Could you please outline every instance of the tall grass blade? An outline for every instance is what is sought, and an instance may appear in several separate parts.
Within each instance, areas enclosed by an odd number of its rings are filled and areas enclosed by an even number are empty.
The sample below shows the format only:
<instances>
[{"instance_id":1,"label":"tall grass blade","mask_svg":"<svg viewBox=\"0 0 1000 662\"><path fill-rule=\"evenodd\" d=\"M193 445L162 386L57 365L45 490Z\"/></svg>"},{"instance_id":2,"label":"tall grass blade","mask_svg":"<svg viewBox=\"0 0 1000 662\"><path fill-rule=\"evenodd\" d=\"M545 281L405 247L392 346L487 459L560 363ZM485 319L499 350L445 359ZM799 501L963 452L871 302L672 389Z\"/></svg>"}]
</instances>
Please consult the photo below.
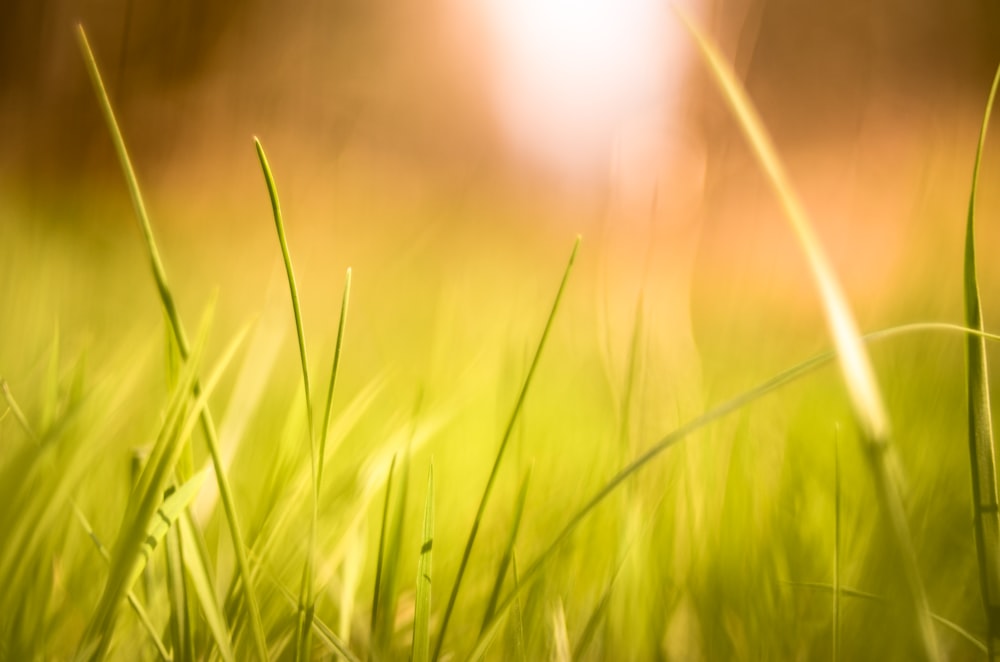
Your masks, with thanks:
<instances>
[{"instance_id":1,"label":"tall grass blade","mask_svg":"<svg viewBox=\"0 0 1000 662\"><path fill-rule=\"evenodd\" d=\"M397 458L397 454L393 453L386 482L386 490L379 537L379 544L377 552L373 595L370 625L370 649L374 647L379 618L379 612L381 589L383 578L383 569L387 530L389 525L389 515L393 480Z\"/></svg>"},{"instance_id":2,"label":"tall grass blade","mask_svg":"<svg viewBox=\"0 0 1000 662\"><path fill-rule=\"evenodd\" d=\"M715 45L683 11L673 7L692 36L777 195L807 259L822 303L842 374L883 512L889 521L898 551L911 602L911 613L924 655L929 660L938 660L940 655L933 626L928 616L928 603L903 505L897 461L893 452L888 418L869 358L850 308L802 205L778 156L771 139L745 91Z\"/></svg>"},{"instance_id":3,"label":"tall grass blade","mask_svg":"<svg viewBox=\"0 0 1000 662\"><path fill-rule=\"evenodd\" d=\"M969 335L966 343L968 432L975 537L981 594L986 614L988 658L997 660L1000 643L1000 507L998 503L995 451L990 402L988 367L984 337ZM1000 67L998 67L988 98L979 137L974 164L965 236L964 281L965 322L969 328L982 331L984 327L977 275L975 243L975 207L981 166L989 122L1000 79Z\"/></svg>"},{"instance_id":4,"label":"tall grass blade","mask_svg":"<svg viewBox=\"0 0 1000 662\"><path fill-rule=\"evenodd\" d=\"M500 466L505 451L508 445L544 348L576 258L582 238L577 236L558 289L529 368L510 416L477 510L463 553L459 568L450 593L432 659L436 662L440 656L450 620L471 554L472 549L488 503Z\"/></svg>"},{"instance_id":5,"label":"tall grass blade","mask_svg":"<svg viewBox=\"0 0 1000 662\"><path fill-rule=\"evenodd\" d=\"M411 661L416 662L427 662L430 654L430 627L434 522L434 488L432 463L428 474L423 523L423 532L418 564L416 583L415 607Z\"/></svg>"},{"instance_id":6,"label":"tall grass blade","mask_svg":"<svg viewBox=\"0 0 1000 662\"><path fill-rule=\"evenodd\" d=\"M276 184L260 139L254 137L254 144L263 173L272 207L273 216L288 282L297 337L306 407L309 448L312 472L311 517L309 536L301 580L299 600L299 613L296 632L295 661L299 662L309 657L311 627L309 623L313 609L314 595L313 587L314 561L316 554L316 531L318 512L318 464L314 439L315 427L304 328L298 291L284 227Z\"/></svg>"},{"instance_id":7,"label":"tall grass blade","mask_svg":"<svg viewBox=\"0 0 1000 662\"><path fill-rule=\"evenodd\" d=\"M491 619L495 611L510 564L513 557L514 548L522 519L531 473L530 466L522 481L516 498L513 522L498 568L497 573L488 602L480 632L484 629Z\"/></svg>"},{"instance_id":8,"label":"tall grass blade","mask_svg":"<svg viewBox=\"0 0 1000 662\"><path fill-rule=\"evenodd\" d=\"M188 360L189 344L169 286L136 176L95 59L82 24L78 24L77 31L80 48L90 77L123 171L150 260L154 278L161 302L167 315L182 358ZM214 422L209 410L205 408L201 415L201 423L216 474L216 479L236 557L238 570L242 582L257 657L265 661L269 659L266 639L252 580L252 576L230 486L225 471ZM196 380L193 390L197 393L200 389Z\"/></svg>"},{"instance_id":9,"label":"tall grass blade","mask_svg":"<svg viewBox=\"0 0 1000 662\"><path fill-rule=\"evenodd\" d=\"M345 283L343 292L335 346L334 355L321 428L319 432L319 446L317 476L316 477L317 491L321 490L324 463L332 411L333 397L341 360L343 343L350 298L352 279L352 268L347 268L345 276Z\"/></svg>"},{"instance_id":10,"label":"tall grass blade","mask_svg":"<svg viewBox=\"0 0 1000 662\"><path fill-rule=\"evenodd\" d=\"M170 610L169 633L174 653L172 662L187 662L195 660L192 614L188 608L189 603L178 530L172 527L167 534L164 550L166 562L166 579L168 599Z\"/></svg>"},{"instance_id":11,"label":"tall grass blade","mask_svg":"<svg viewBox=\"0 0 1000 662\"><path fill-rule=\"evenodd\" d=\"M398 596L397 586L404 538L408 499L411 450L409 446L404 453L400 470L400 488L390 521L390 528L386 539L385 554L383 565L383 579L381 589L379 619L376 624L374 644L375 652L380 656L390 655L394 631Z\"/></svg>"}]
</instances>

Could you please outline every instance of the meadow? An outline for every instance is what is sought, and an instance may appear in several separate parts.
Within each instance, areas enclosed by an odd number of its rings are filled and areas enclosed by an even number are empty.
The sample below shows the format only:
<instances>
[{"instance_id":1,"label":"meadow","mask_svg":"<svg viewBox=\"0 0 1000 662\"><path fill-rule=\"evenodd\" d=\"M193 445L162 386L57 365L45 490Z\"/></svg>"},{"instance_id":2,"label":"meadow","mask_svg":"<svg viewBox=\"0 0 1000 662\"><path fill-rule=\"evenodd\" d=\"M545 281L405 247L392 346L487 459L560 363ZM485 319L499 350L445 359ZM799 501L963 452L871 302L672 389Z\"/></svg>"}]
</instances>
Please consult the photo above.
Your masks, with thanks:
<instances>
[{"instance_id":1,"label":"meadow","mask_svg":"<svg viewBox=\"0 0 1000 662\"><path fill-rule=\"evenodd\" d=\"M341 241L335 232L299 233L294 215L283 214L281 162L269 160L266 137L246 143L246 160L261 170L257 244L235 242L238 225L156 224L184 204L161 195L146 198L82 30L80 48L129 190L81 191L59 220L21 221L27 203L14 191L5 191L0 229L0 388L0 659L29 659L665 659L882 660L991 658L1000 635L1000 535L989 397L990 302L1000 276L978 277L995 252L975 232L977 188L987 189L986 120L961 175L969 211L944 220L950 239L912 254L935 263L889 289L889 306L856 314L759 117L711 43L699 37L706 60L790 225L781 227L797 256L804 304L797 308L768 292L726 298L724 269L700 281L691 298L699 362L696 378L663 370L670 351L639 287L632 317L610 320L600 300L600 242L567 230L441 232L424 239L435 247L386 266L384 242Z\"/></svg>"}]
</instances>

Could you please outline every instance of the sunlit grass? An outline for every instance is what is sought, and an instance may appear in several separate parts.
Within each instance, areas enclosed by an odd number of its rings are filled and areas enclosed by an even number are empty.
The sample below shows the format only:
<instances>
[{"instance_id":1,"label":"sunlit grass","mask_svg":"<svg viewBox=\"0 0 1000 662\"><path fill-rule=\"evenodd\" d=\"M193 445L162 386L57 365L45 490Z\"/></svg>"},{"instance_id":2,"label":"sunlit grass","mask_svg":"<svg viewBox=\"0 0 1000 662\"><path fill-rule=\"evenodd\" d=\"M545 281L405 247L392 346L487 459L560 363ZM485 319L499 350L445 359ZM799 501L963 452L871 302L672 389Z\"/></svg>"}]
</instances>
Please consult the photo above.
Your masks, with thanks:
<instances>
[{"instance_id":1,"label":"sunlit grass","mask_svg":"<svg viewBox=\"0 0 1000 662\"><path fill-rule=\"evenodd\" d=\"M77 328L37 316L18 318L16 302L4 300L0 432L0 659L523 659L646 659L682 650L695 659L910 659L919 654L974 660L993 645L989 538L969 525L969 449L961 443L968 408L970 445L991 444L986 351L998 338L983 321L979 301L989 286L976 275L972 204L966 224L965 324L920 321L862 335L758 117L720 59L711 62L786 206L812 264L831 333L829 348L806 358L775 340L772 347L737 346L753 367L755 350L778 353L785 368L768 377L733 370L704 390L705 410L677 427L643 439L628 421L637 407L650 405L633 390L640 372L680 390L647 349L661 331L637 309L623 384L608 387L586 243L567 235L530 274L537 286L528 297L514 288L502 309L518 311L499 331L489 328L501 303L484 296L436 325L439 352L413 341L413 328L397 327L387 337L428 371L413 383L379 361L380 313L410 304L405 274L383 301L365 300L367 273L346 273L293 271L301 234L285 231L275 181L260 142L255 144L271 209L287 286L272 316L263 291L253 311L203 323L195 343L185 336L178 293L212 290L185 273L168 285L167 267L186 258L161 251L98 69L81 30L81 45L140 223L133 249L151 261L154 293L141 269L113 275L131 292L114 324L89 341L99 360L86 362ZM115 291L87 256L78 254L71 297ZM55 270L63 257L25 244L0 246L0 257ZM322 305L329 314L311 318L303 290L324 277L335 286ZM321 421L309 366L318 358L331 360ZM890 419L903 480L884 461ZM710 463L680 462L681 443L698 444ZM977 523L996 516L989 501L976 498ZM329 327L311 326L308 358L304 330L311 319L335 320ZM17 282L45 294L25 266ZM280 350L295 329L298 361ZM441 284L447 291L469 286L460 275ZM151 318L135 304L153 299L159 308ZM983 127L972 194L982 165ZM469 344L457 325L478 330ZM348 300L352 306L350 337L345 340Z\"/></svg>"}]
</instances>

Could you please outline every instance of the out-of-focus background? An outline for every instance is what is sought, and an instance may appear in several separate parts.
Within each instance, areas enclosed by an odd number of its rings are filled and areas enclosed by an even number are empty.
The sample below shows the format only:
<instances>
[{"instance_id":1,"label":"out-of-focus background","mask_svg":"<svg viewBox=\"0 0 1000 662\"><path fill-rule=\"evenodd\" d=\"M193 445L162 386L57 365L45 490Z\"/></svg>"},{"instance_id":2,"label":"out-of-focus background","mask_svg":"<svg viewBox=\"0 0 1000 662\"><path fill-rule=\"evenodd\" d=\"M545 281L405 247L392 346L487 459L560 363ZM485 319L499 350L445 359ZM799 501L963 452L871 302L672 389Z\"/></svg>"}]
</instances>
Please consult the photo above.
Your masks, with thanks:
<instances>
[{"instance_id":1,"label":"out-of-focus background","mask_svg":"<svg viewBox=\"0 0 1000 662\"><path fill-rule=\"evenodd\" d=\"M758 166L669 4L652 0L322 0L219 2L184 0L6 0L0 22L0 372L24 398L29 418L53 419L39 394L78 369L96 381L137 369L138 396L115 410L112 460L143 441L162 397L162 316L123 178L78 49L74 26L86 28L132 157L181 311L191 325L210 300L218 303L212 350L247 319L266 331L258 374L266 386L258 419L233 450L238 493L252 505L264 500L255 481L273 466L267 444L301 430L282 418L301 408L294 336L269 202L251 138L261 138L277 180L317 375L329 365L344 269L353 266L354 288L341 385L343 399L370 398L356 428L344 433L345 475L388 441L412 435L410 416L424 422L441 489L438 606L444 600L486 471L576 234L584 236L580 256L501 484L507 506L525 467L536 466L522 551L527 559L614 468L709 406L829 346L805 263ZM688 0L680 4L717 41L757 105L866 331L916 320L961 321L962 243L977 136L989 86L1000 57L1000 4L992 0L940 3L904 1ZM811 659L828 650L827 594L801 595L782 581L828 581L831 443L837 421L850 421L833 372L745 415L645 476L579 540L550 581L565 602L571 637L578 635L619 559L632 554L598 640L604 657L666 655ZM956 338L932 336L872 350L911 479L909 503L933 608L975 631L982 628L968 515L961 346ZM847 463L845 578L864 589L891 596L896 562L870 505L873 495L855 448ZM1000 318L1000 139L987 144L980 191L978 239L986 327ZM887 616L884 640L870 637L881 612L845 613L846 659L911 659L904 626ZM103 508L101 489L79 476L80 501L111 540L120 510ZM84 613L99 586L77 580L88 566L82 553L64 571ZM82 626L70 608L49 633L58 650L71 650ZM359 543L363 582L370 582L375 528L347 530ZM485 525L483 559L496 557L506 519ZM125 498L124 464L108 460L97 472ZM490 580L475 579L459 609L481 606ZM338 602L341 634L365 636ZM454 650L475 642L475 629L455 627ZM532 650L548 651L545 627L539 627ZM239 399L231 376L218 400ZM549 623L547 597L536 611L538 623ZM326 547L339 545L341 529L331 526ZM348 570L336 565L328 573L346 583ZM273 564L294 585L293 566Z\"/></svg>"}]
</instances>

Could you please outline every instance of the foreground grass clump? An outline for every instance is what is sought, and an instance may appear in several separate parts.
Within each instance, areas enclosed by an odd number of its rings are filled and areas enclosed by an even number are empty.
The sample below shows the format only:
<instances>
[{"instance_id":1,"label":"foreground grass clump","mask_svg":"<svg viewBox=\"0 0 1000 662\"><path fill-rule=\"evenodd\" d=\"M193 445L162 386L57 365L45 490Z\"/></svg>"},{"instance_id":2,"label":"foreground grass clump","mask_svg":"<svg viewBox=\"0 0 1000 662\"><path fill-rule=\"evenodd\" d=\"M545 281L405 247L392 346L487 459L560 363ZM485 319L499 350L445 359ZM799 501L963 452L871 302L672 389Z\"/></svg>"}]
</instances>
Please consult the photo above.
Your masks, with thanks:
<instances>
[{"instance_id":1,"label":"foreground grass clump","mask_svg":"<svg viewBox=\"0 0 1000 662\"><path fill-rule=\"evenodd\" d=\"M460 366L414 385L362 359L373 327L348 316L353 273L330 299L337 321L327 333L306 332L307 312L293 267L294 223L286 229L274 175L260 140L255 142L288 286L282 306L252 323L213 317L210 304L192 343L125 145L82 28L81 47L131 195L158 296L151 316L121 314L84 353L73 329L15 321L0 351L3 402L0 409L0 659L540 659L646 659L669 656L711 659L895 659L992 657L996 638L996 500L986 348L974 249L975 190L986 132L983 124L966 229L965 326L927 321L862 335L758 117L714 47L692 28L725 95L785 206L814 274L830 333L830 351L791 358L771 377L732 375L712 389L725 395L676 428L636 442L639 452L622 463L614 438L631 448L629 412L664 405L648 398L635 366L663 381L650 345L633 341L623 384L609 378L579 257L586 253L578 237L559 279L555 264L544 267L552 291L524 306L523 317L505 327L507 345L470 348L443 324L439 360ZM1 250L6 264L47 264L51 256L15 231ZM80 294L106 291L81 255L70 255ZM284 336L272 332L272 321L295 331L298 361L278 362ZM316 404L315 356L330 357L321 418ZM492 302L480 300L466 315L485 324ZM13 296L0 299L2 319L17 320ZM633 338L657 337L637 313ZM143 287L120 310L142 311ZM968 525L972 491L976 526Z\"/></svg>"}]
</instances>

